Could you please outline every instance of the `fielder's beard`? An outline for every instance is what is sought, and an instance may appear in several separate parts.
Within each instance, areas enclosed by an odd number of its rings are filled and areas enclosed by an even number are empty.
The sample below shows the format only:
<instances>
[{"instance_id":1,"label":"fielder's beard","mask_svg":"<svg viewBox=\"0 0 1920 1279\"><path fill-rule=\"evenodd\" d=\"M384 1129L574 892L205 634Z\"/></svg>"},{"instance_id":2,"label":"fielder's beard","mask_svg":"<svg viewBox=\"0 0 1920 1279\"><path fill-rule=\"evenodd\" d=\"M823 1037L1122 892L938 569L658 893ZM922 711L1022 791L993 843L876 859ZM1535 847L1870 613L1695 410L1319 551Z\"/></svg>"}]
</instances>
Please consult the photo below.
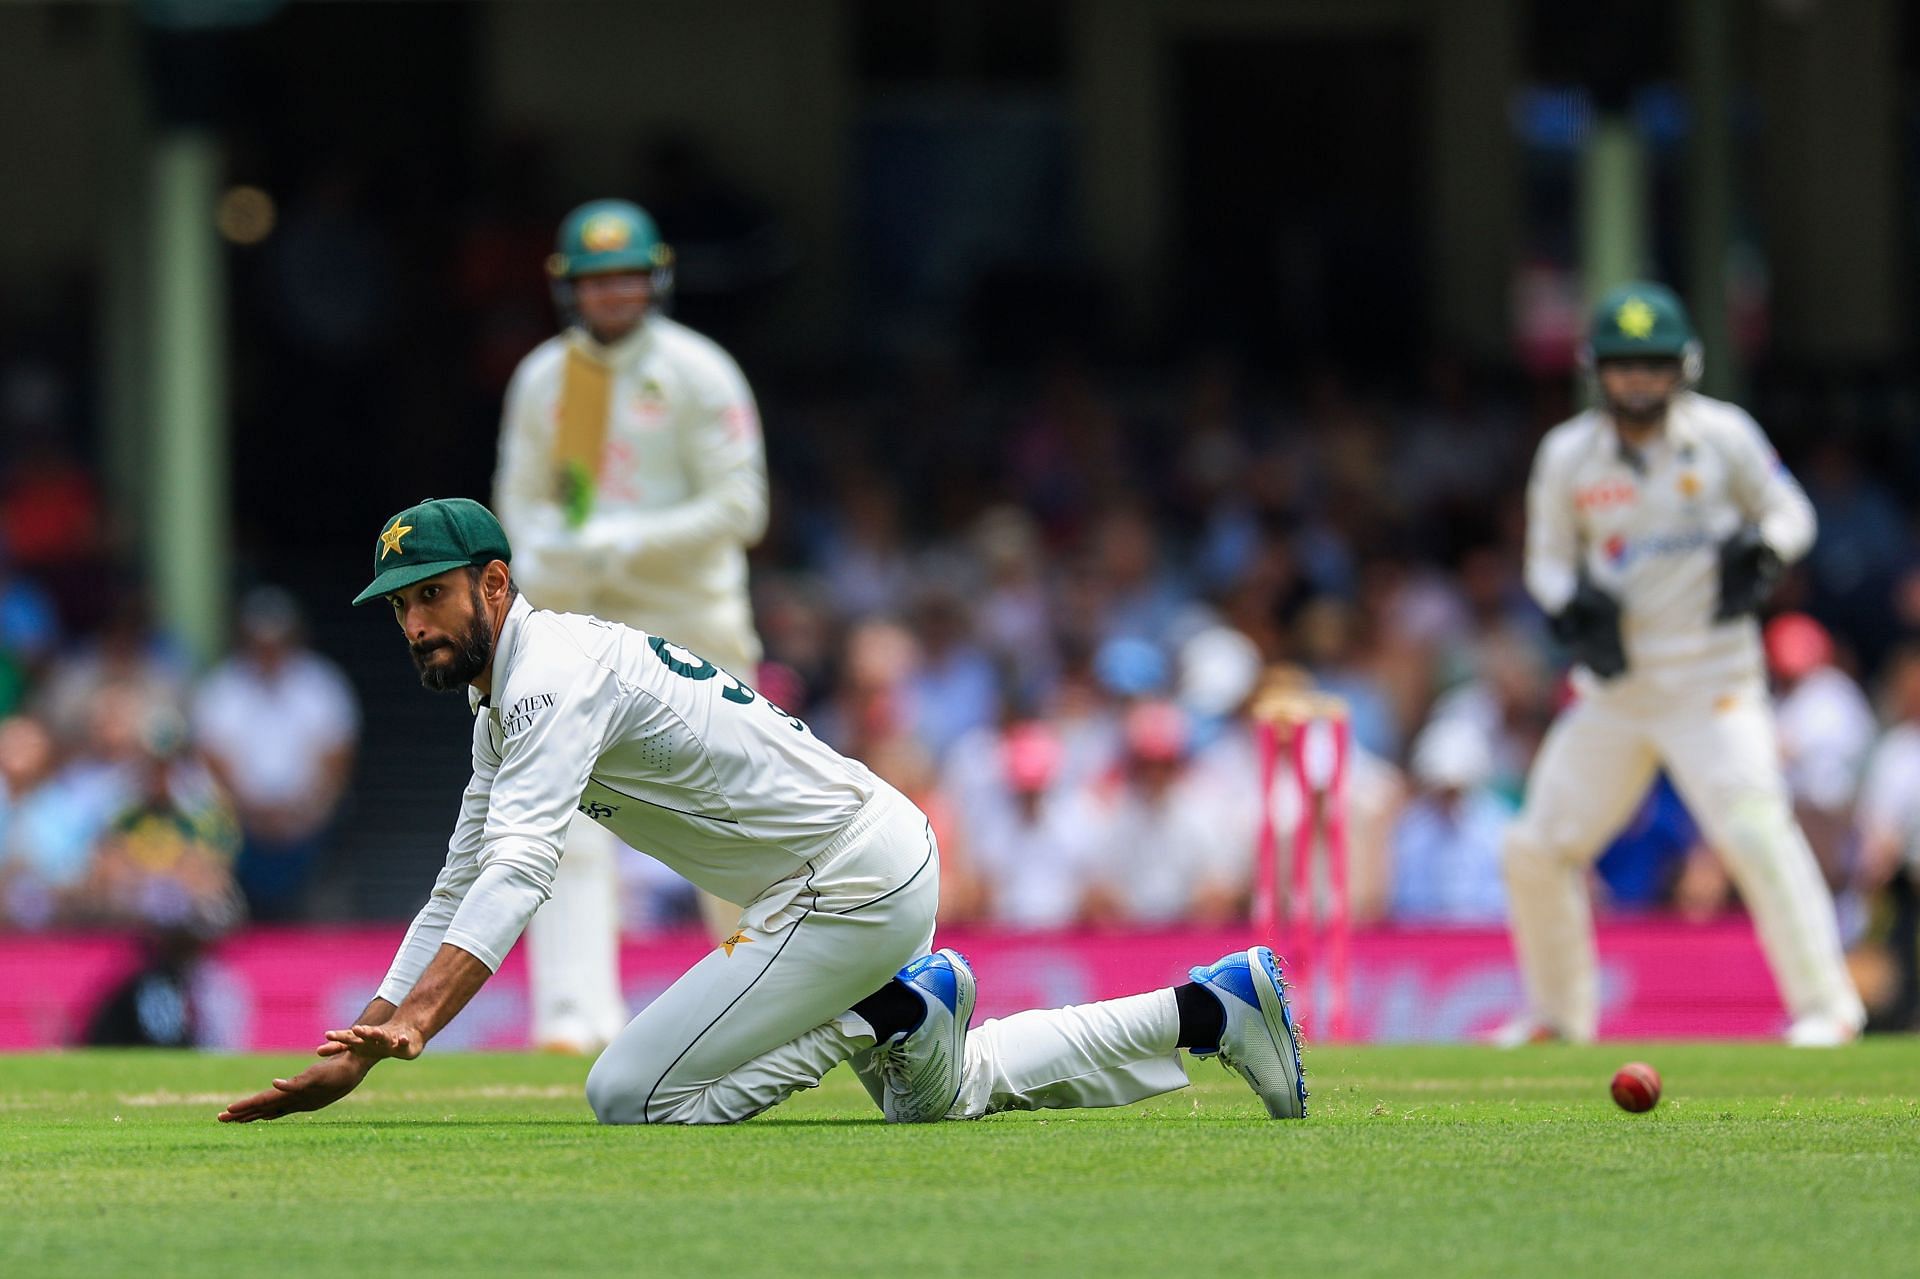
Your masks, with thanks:
<instances>
[{"instance_id":1,"label":"fielder's beard","mask_svg":"<svg viewBox=\"0 0 1920 1279\"><path fill-rule=\"evenodd\" d=\"M472 616L466 630L454 639L436 641L425 645L409 645L422 685L431 691L454 691L466 686L485 669L491 657L492 633L477 583L471 587ZM430 664L428 658L439 649L449 649L453 656L443 664Z\"/></svg>"}]
</instances>

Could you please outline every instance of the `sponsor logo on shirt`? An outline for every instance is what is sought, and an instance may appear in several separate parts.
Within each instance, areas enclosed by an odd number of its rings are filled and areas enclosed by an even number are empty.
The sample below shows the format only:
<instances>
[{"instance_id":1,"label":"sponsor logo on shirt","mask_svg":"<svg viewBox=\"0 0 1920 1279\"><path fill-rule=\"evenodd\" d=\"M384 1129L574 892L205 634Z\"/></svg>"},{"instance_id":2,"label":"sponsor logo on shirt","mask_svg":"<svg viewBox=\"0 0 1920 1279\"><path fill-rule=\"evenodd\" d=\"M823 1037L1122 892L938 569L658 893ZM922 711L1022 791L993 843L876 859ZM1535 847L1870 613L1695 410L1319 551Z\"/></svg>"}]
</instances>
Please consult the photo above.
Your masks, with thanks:
<instances>
[{"instance_id":1,"label":"sponsor logo on shirt","mask_svg":"<svg viewBox=\"0 0 1920 1279\"><path fill-rule=\"evenodd\" d=\"M654 428L664 424L670 408L663 386L654 378L646 377L631 401L630 411L641 427Z\"/></svg>"},{"instance_id":2,"label":"sponsor logo on shirt","mask_svg":"<svg viewBox=\"0 0 1920 1279\"><path fill-rule=\"evenodd\" d=\"M1575 494L1576 508L1585 514L1610 507L1630 504L1637 500L1638 487L1630 481L1616 479L1604 481L1578 489Z\"/></svg>"},{"instance_id":3,"label":"sponsor logo on shirt","mask_svg":"<svg viewBox=\"0 0 1920 1279\"><path fill-rule=\"evenodd\" d=\"M619 811L619 807L596 801L584 801L578 806L578 810L592 820L601 821L614 815Z\"/></svg>"},{"instance_id":4,"label":"sponsor logo on shirt","mask_svg":"<svg viewBox=\"0 0 1920 1279\"><path fill-rule=\"evenodd\" d=\"M1619 534L1614 534L1603 543L1602 550L1609 563L1616 568L1622 568L1635 561L1649 557L1668 557L1682 555L1713 547L1717 544L1705 530L1690 530L1678 533L1653 536L1630 540Z\"/></svg>"},{"instance_id":5,"label":"sponsor logo on shirt","mask_svg":"<svg viewBox=\"0 0 1920 1279\"><path fill-rule=\"evenodd\" d=\"M540 713L554 705L555 699L552 694L542 693L523 697L501 712L501 729L504 737L511 738L531 725Z\"/></svg>"}]
</instances>

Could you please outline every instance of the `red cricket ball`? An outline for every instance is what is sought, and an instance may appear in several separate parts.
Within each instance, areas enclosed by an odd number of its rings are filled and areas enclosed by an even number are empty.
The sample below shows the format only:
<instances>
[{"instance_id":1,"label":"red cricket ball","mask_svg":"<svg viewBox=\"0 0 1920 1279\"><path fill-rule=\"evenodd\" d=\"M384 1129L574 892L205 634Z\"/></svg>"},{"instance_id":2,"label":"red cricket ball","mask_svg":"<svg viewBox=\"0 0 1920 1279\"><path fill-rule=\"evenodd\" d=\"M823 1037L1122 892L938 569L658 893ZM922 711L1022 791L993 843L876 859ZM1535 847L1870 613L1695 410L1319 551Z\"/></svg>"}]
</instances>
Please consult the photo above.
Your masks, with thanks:
<instances>
[{"instance_id":1,"label":"red cricket ball","mask_svg":"<svg viewBox=\"0 0 1920 1279\"><path fill-rule=\"evenodd\" d=\"M1650 1111L1658 1102L1661 1095L1661 1080L1657 1071L1647 1063L1633 1062L1622 1067L1613 1077L1611 1084L1611 1094L1614 1101L1624 1110L1635 1113Z\"/></svg>"}]
</instances>

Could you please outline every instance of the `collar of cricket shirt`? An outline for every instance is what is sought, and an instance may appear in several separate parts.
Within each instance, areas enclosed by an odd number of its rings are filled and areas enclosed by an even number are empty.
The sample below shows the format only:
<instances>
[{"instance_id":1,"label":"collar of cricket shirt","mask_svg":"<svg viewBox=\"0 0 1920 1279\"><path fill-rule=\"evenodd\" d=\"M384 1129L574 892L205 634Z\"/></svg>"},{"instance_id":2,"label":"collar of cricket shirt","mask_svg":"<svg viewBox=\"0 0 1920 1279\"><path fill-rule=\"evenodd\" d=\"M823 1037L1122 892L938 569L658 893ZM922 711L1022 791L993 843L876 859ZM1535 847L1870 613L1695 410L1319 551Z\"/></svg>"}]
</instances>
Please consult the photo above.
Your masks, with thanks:
<instances>
[{"instance_id":1,"label":"collar of cricket shirt","mask_svg":"<svg viewBox=\"0 0 1920 1279\"><path fill-rule=\"evenodd\" d=\"M649 349L654 340L656 313L651 307L631 332L612 343L600 343L584 326L576 325L570 332L570 338L581 351L599 362L611 366L618 366L631 363Z\"/></svg>"},{"instance_id":2,"label":"collar of cricket shirt","mask_svg":"<svg viewBox=\"0 0 1920 1279\"><path fill-rule=\"evenodd\" d=\"M503 688L513 661L516 656L524 621L535 610L525 595L521 594L515 598L503 622L494 650L492 672L492 686L496 691ZM476 715L490 704L489 697L481 694L478 689L468 686L470 711Z\"/></svg>"}]
</instances>

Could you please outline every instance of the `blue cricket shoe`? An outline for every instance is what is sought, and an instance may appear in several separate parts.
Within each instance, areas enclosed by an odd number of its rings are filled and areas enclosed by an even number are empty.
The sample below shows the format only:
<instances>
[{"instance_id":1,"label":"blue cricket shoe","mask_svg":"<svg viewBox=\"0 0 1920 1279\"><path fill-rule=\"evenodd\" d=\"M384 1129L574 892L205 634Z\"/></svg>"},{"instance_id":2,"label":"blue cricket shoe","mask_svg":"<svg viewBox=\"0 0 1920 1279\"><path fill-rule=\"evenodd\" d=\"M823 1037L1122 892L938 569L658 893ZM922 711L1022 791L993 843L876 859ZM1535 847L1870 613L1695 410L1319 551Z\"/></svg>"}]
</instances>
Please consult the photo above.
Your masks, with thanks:
<instances>
[{"instance_id":1,"label":"blue cricket shoe","mask_svg":"<svg viewBox=\"0 0 1920 1279\"><path fill-rule=\"evenodd\" d=\"M1219 1059L1240 1075L1258 1095L1272 1118L1305 1118L1307 1095L1299 1038L1287 1003L1285 982L1273 951L1264 945L1228 955L1208 967L1193 967L1189 978L1209 990L1220 1000L1226 1017L1218 1048Z\"/></svg>"},{"instance_id":2,"label":"blue cricket shoe","mask_svg":"<svg viewBox=\"0 0 1920 1279\"><path fill-rule=\"evenodd\" d=\"M875 1047L862 1074L879 1078L879 1098L886 1120L892 1123L926 1123L942 1120L957 1100L963 1079L966 1035L975 1004L977 983L965 958L951 949L943 949L909 963L895 977L923 1000L927 1009L920 1025L895 1041Z\"/></svg>"}]
</instances>

